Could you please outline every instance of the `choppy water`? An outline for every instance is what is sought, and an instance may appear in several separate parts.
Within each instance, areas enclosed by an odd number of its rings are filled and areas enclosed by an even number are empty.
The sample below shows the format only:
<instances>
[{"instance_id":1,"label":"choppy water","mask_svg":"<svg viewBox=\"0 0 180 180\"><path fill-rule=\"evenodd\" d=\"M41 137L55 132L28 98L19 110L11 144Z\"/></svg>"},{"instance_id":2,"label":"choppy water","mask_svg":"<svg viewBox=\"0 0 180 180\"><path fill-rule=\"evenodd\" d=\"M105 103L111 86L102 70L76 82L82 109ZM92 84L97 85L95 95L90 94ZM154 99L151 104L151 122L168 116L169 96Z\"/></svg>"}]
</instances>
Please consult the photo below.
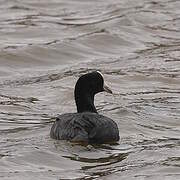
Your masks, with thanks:
<instances>
[{"instance_id":1,"label":"choppy water","mask_svg":"<svg viewBox=\"0 0 180 180\"><path fill-rule=\"evenodd\" d=\"M80 0L33 0L29 1L23 0L0 0L0 7L0 146L0 179L4 180L35 179L52 179L80 179L127 180L131 179L140 180L146 179L151 180L175 180L180 179L180 0L174 0ZM50 140L49 131L52 123L57 114L76 111L73 96L74 83L82 73L97 69L103 72L107 82L112 88L115 93L114 97L107 94L99 94L96 98L96 102L99 112L114 119L117 123L120 131L121 139L117 145L85 146L76 145L63 141Z\"/></svg>"}]
</instances>

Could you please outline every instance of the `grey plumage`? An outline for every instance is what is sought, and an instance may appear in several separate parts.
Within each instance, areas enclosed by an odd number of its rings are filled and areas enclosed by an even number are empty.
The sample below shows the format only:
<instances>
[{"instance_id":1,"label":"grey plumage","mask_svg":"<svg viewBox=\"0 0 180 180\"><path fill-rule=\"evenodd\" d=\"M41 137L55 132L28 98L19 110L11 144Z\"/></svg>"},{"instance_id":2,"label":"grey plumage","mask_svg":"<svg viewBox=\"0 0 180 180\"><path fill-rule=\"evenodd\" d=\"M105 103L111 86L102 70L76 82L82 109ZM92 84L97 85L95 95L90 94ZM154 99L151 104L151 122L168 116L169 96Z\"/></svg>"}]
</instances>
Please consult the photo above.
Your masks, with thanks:
<instances>
[{"instance_id":1,"label":"grey plumage","mask_svg":"<svg viewBox=\"0 0 180 180\"><path fill-rule=\"evenodd\" d=\"M50 136L55 139L61 139L73 141L77 142L98 143L105 143L117 141L119 140L119 133L117 125L114 121L109 118L102 115L100 115L96 113L86 112L82 112L84 113L71 113L63 114L57 117L57 119L53 125L51 129L51 131Z\"/></svg>"}]
</instances>

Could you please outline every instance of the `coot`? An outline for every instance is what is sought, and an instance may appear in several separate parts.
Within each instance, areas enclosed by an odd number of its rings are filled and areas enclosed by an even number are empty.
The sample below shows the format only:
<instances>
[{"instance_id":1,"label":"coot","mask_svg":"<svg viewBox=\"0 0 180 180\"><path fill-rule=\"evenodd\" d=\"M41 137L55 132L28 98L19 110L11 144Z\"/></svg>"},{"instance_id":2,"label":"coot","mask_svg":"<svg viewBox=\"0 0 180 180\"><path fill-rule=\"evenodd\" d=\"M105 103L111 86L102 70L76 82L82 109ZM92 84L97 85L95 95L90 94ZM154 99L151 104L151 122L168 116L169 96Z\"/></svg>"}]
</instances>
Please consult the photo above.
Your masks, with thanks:
<instances>
[{"instance_id":1,"label":"coot","mask_svg":"<svg viewBox=\"0 0 180 180\"><path fill-rule=\"evenodd\" d=\"M63 140L67 140L75 142L92 143L96 143L98 144L115 142L119 140L119 133L117 125L113 120L109 118L99 114L98 113L94 104L94 97L97 93L105 91L109 93L113 92L106 86L104 82L103 76L100 72L96 71L81 76L76 83L74 92L75 100L77 108L77 113L69 113L63 114L58 116L51 129L50 134L51 138L56 139Z\"/></svg>"}]
</instances>

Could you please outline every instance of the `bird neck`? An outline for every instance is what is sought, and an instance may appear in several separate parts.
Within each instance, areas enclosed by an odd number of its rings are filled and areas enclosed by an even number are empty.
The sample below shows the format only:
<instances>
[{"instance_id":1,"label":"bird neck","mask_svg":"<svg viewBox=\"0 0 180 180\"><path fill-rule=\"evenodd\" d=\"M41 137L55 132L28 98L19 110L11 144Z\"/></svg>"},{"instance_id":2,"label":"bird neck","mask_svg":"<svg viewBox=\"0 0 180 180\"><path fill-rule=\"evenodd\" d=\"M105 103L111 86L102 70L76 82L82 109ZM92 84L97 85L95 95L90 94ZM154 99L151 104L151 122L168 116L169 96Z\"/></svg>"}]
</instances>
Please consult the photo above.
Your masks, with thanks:
<instances>
[{"instance_id":1,"label":"bird neck","mask_svg":"<svg viewBox=\"0 0 180 180\"><path fill-rule=\"evenodd\" d=\"M89 93L88 93L78 92L80 93L75 93L75 100L77 108L77 112L79 113L86 112L92 112L97 113L97 111L94 104L94 95Z\"/></svg>"}]
</instances>

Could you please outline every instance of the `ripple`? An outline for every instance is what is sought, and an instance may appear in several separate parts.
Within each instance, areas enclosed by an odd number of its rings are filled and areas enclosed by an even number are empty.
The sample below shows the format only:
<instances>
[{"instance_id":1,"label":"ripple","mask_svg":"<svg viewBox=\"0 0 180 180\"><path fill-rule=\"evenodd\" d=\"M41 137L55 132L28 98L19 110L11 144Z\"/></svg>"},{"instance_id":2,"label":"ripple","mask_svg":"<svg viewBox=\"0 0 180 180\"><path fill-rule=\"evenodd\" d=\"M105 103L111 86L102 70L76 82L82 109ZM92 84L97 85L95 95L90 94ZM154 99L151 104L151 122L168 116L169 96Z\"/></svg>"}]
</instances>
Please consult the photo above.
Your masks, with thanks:
<instances>
[{"instance_id":1,"label":"ripple","mask_svg":"<svg viewBox=\"0 0 180 180\"><path fill-rule=\"evenodd\" d=\"M180 41L179 20L179 0L149 1L135 0L130 3L124 0L118 1L93 1L84 1L78 0L74 1L54 0L50 2L46 0L42 1L7 1L3 0L0 4L1 13L0 22L0 61L1 65L0 70L0 133L1 137L0 144L0 178L19 179L25 179L29 177L33 179L117 179L146 179L179 179L179 130L180 100L179 95L180 91L179 82L180 77L179 54ZM73 87L78 77L83 74L95 70L101 71L104 75L108 85L112 87L115 96L101 93L95 99L99 113L109 116L117 122L120 132L121 139L120 144L114 144L88 147L80 144L73 144L63 141L55 141L49 138L49 129L57 114L76 111L73 95Z\"/></svg>"}]
</instances>

